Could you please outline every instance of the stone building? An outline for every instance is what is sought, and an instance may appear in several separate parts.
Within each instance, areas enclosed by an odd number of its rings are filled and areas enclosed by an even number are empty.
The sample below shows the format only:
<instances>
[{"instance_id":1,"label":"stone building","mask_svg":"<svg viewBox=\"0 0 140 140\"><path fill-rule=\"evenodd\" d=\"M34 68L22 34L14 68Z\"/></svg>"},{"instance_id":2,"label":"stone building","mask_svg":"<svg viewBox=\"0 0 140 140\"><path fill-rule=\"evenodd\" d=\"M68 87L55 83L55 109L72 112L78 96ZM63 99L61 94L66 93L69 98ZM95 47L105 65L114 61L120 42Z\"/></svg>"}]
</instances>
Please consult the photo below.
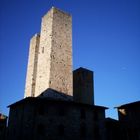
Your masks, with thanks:
<instances>
[{"instance_id":1,"label":"stone building","mask_svg":"<svg viewBox=\"0 0 140 140\"><path fill-rule=\"evenodd\" d=\"M65 95L67 94L60 93L51 89L49 89L37 97L28 97L22 100L10 105L10 111L9 124L8 140L31 140L29 139L38 140L46 140L44 139L53 140L68 140L77 139L92 140L96 139L101 140L105 140L105 131L104 127L105 115L105 107L85 104L79 103L72 101L72 100L71 96Z\"/></svg>"},{"instance_id":2,"label":"stone building","mask_svg":"<svg viewBox=\"0 0 140 140\"><path fill-rule=\"evenodd\" d=\"M140 140L140 101L135 102L122 105L118 107L117 107L119 119L120 125L121 123L122 138L125 140Z\"/></svg>"},{"instance_id":3,"label":"stone building","mask_svg":"<svg viewBox=\"0 0 140 140\"><path fill-rule=\"evenodd\" d=\"M28 64L26 81L25 92L25 98L13 104L9 105L10 111L9 116L8 127L7 140L31 140L29 139L38 140L46 140L44 139L53 140L66 140L78 139L91 140L96 139L101 140L105 140L105 129L104 125L105 121L105 111L106 107L101 106L93 105L94 96L93 95L94 91L93 72L84 68L80 68L76 70L72 73L72 19L70 15L64 12L53 7L42 19L41 29L41 33L34 35L30 42L30 46Z\"/></svg>"}]
</instances>

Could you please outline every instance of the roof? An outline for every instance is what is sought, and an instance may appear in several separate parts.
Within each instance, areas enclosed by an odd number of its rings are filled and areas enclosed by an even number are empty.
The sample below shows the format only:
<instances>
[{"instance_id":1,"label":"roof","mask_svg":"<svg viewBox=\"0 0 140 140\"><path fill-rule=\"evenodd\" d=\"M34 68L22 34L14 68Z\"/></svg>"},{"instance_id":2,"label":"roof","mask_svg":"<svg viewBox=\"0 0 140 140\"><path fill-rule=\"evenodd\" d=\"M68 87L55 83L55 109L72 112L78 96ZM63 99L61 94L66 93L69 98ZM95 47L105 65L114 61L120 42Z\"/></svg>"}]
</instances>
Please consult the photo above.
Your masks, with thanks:
<instances>
[{"instance_id":1,"label":"roof","mask_svg":"<svg viewBox=\"0 0 140 140\"><path fill-rule=\"evenodd\" d=\"M94 72L90 70L82 67L79 68L73 71L74 72L85 71L92 72L92 73Z\"/></svg>"},{"instance_id":2,"label":"roof","mask_svg":"<svg viewBox=\"0 0 140 140\"><path fill-rule=\"evenodd\" d=\"M106 119L107 122L118 122L118 120L108 117Z\"/></svg>"},{"instance_id":3,"label":"roof","mask_svg":"<svg viewBox=\"0 0 140 140\"><path fill-rule=\"evenodd\" d=\"M45 98L35 97L29 97L25 98L14 103L8 106L8 107L12 107L15 106L29 102L31 103L40 101L43 102L43 101L46 102L53 102L51 103L56 102L58 103L59 102L63 103L68 104L79 106L87 107L99 109L104 109L102 110L109 109L107 107L95 105L91 105L87 104L79 103L72 101L67 101L54 99L43 97Z\"/></svg>"},{"instance_id":4,"label":"roof","mask_svg":"<svg viewBox=\"0 0 140 140\"><path fill-rule=\"evenodd\" d=\"M73 100L73 97L64 93L56 91L56 90L49 88L48 89L41 93L38 97L41 98L47 97L48 98L60 100L71 101Z\"/></svg>"},{"instance_id":5,"label":"roof","mask_svg":"<svg viewBox=\"0 0 140 140\"><path fill-rule=\"evenodd\" d=\"M135 101L137 102L128 103L114 108L122 109L125 108L136 107L140 106L140 101Z\"/></svg>"},{"instance_id":6,"label":"roof","mask_svg":"<svg viewBox=\"0 0 140 140\"><path fill-rule=\"evenodd\" d=\"M80 103L73 101L73 97L60 92L56 91L52 89L47 89L47 90L43 92L40 96L36 97L28 97L14 103L8 106L9 107L15 106L21 104L28 102L30 102L31 103L40 101L43 102L41 101L46 102L62 102L66 104L71 104L79 106L83 106L88 107L100 109L108 109L107 107L95 105L92 105Z\"/></svg>"}]
</instances>

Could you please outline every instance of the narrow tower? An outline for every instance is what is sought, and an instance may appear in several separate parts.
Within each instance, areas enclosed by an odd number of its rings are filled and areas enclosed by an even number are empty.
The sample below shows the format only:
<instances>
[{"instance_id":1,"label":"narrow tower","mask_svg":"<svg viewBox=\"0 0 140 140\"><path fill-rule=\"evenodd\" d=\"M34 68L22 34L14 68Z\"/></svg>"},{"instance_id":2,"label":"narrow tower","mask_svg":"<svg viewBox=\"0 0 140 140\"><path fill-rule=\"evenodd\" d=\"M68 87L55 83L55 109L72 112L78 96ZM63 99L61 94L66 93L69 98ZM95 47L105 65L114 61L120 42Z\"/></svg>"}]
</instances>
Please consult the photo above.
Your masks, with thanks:
<instances>
[{"instance_id":1,"label":"narrow tower","mask_svg":"<svg viewBox=\"0 0 140 140\"><path fill-rule=\"evenodd\" d=\"M34 96L35 94L36 78L37 73L37 69L38 53L39 47L40 35L36 34L31 38L30 42L30 46L29 55L28 62L27 73L26 80L25 91L25 95L23 96L27 97L30 96Z\"/></svg>"},{"instance_id":2,"label":"narrow tower","mask_svg":"<svg viewBox=\"0 0 140 140\"><path fill-rule=\"evenodd\" d=\"M38 57L37 70L37 74L35 90L35 96L39 96L42 92L48 88L50 88L69 95L72 95L72 44L72 19L70 15L53 7L42 19L41 30L40 39L40 43Z\"/></svg>"},{"instance_id":3,"label":"narrow tower","mask_svg":"<svg viewBox=\"0 0 140 140\"><path fill-rule=\"evenodd\" d=\"M74 101L87 104L93 105L94 103L94 82L93 77L94 73L91 71L84 68L78 68L80 69L76 69L73 73L73 97Z\"/></svg>"}]
</instances>

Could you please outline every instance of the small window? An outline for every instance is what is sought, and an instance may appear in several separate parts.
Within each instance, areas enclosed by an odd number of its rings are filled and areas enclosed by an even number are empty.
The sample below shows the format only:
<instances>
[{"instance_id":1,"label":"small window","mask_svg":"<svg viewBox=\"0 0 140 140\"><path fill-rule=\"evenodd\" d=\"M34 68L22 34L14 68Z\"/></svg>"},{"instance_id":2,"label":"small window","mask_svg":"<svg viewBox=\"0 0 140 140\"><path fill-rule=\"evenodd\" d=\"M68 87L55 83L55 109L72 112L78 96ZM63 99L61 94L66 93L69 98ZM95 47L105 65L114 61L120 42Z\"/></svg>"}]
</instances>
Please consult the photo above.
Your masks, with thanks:
<instances>
[{"instance_id":1,"label":"small window","mask_svg":"<svg viewBox=\"0 0 140 140\"><path fill-rule=\"evenodd\" d=\"M81 119L85 119L86 117L85 110L83 109L81 109Z\"/></svg>"},{"instance_id":2,"label":"small window","mask_svg":"<svg viewBox=\"0 0 140 140\"><path fill-rule=\"evenodd\" d=\"M86 128L85 124L81 124L80 131L80 135L81 137L85 137L86 135Z\"/></svg>"},{"instance_id":3,"label":"small window","mask_svg":"<svg viewBox=\"0 0 140 140\"><path fill-rule=\"evenodd\" d=\"M58 126L58 130L59 136L63 136L64 134L64 126L62 124Z\"/></svg>"},{"instance_id":4,"label":"small window","mask_svg":"<svg viewBox=\"0 0 140 140\"><path fill-rule=\"evenodd\" d=\"M33 97L36 95L33 93L30 95Z\"/></svg>"},{"instance_id":5,"label":"small window","mask_svg":"<svg viewBox=\"0 0 140 140\"><path fill-rule=\"evenodd\" d=\"M44 47L42 47L42 53L44 53Z\"/></svg>"}]
</instances>

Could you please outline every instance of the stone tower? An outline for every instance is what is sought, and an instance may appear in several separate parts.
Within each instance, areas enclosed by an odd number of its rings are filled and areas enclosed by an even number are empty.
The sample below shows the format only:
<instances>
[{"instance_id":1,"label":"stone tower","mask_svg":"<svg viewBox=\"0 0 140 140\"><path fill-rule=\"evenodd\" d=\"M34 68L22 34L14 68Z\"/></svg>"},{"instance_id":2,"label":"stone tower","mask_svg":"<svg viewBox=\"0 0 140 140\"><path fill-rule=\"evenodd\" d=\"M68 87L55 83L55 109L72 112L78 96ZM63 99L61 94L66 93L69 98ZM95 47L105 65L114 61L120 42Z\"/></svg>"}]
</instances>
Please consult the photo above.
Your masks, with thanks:
<instances>
[{"instance_id":1,"label":"stone tower","mask_svg":"<svg viewBox=\"0 0 140 140\"><path fill-rule=\"evenodd\" d=\"M68 95L72 95L73 91L72 74L72 19L70 15L64 12L53 7L42 19L41 28L40 39L38 42L39 38L38 36L35 43L31 43L30 47L34 45L36 45L33 47L36 47L36 51L30 53L29 55L33 55L35 59L33 61L29 59L28 66L26 82L25 97L30 96L35 96L35 97L39 95L48 88L50 88L66 94Z\"/></svg>"},{"instance_id":2,"label":"stone tower","mask_svg":"<svg viewBox=\"0 0 140 140\"><path fill-rule=\"evenodd\" d=\"M36 77L37 73L37 67L38 55L39 45L40 39L40 35L36 34L31 38L30 42L30 46L29 55L28 62L27 73L26 80L25 91L25 95L24 95L25 97L30 96L34 96L35 94Z\"/></svg>"},{"instance_id":3,"label":"stone tower","mask_svg":"<svg viewBox=\"0 0 140 140\"><path fill-rule=\"evenodd\" d=\"M73 71L73 99L77 102L93 105L94 103L94 81L93 77L94 73L91 71L84 68L80 68Z\"/></svg>"}]
</instances>

